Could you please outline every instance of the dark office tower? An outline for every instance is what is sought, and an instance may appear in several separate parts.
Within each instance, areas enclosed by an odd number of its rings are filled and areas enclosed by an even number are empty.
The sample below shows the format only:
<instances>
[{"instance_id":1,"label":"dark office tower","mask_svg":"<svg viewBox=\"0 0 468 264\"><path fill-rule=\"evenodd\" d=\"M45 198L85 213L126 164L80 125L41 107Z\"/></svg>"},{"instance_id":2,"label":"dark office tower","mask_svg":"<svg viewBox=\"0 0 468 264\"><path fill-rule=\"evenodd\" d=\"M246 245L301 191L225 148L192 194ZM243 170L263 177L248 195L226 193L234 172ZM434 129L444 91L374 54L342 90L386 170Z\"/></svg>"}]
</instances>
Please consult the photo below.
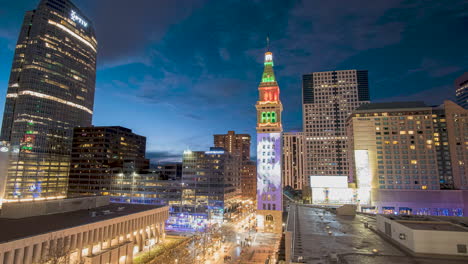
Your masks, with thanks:
<instances>
[{"instance_id":1,"label":"dark office tower","mask_svg":"<svg viewBox=\"0 0 468 264\"><path fill-rule=\"evenodd\" d=\"M36 9L26 12L17 43L8 88L0 140L9 142L14 152L18 153L17 158L12 161L8 176L5 198L9 201L65 197L68 178L69 157L74 127L91 125L93 110L95 86L97 42L91 21L69 0L42 0Z\"/></svg>"},{"instance_id":2,"label":"dark office tower","mask_svg":"<svg viewBox=\"0 0 468 264\"><path fill-rule=\"evenodd\" d=\"M347 148L348 140L346 133L346 120L353 110L357 108L361 105L369 102L368 72L359 70L344 70L342 71L316 72L309 74L303 76L303 125L305 149L304 166L305 182L310 184L310 176L347 176L349 173L349 169Z\"/></svg>"},{"instance_id":3,"label":"dark office tower","mask_svg":"<svg viewBox=\"0 0 468 264\"><path fill-rule=\"evenodd\" d=\"M83 127L74 129L73 144L71 159L68 194L71 196L82 195L107 195L119 197L123 196L128 197L135 196L140 183L140 173L148 169L149 165L149 160L145 159L146 139L145 137L132 133L132 130L117 126L111 127Z\"/></svg>"},{"instance_id":4,"label":"dark office tower","mask_svg":"<svg viewBox=\"0 0 468 264\"><path fill-rule=\"evenodd\" d=\"M250 144L251 136L248 134L235 134L235 131L228 131L228 134L220 134L214 135L214 143L215 147L219 147L223 148L233 155L241 157L242 161L250 161Z\"/></svg>"},{"instance_id":5,"label":"dark office tower","mask_svg":"<svg viewBox=\"0 0 468 264\"><path fill-rule=\"evenodd\" d=\"M468 72L465 72L464 74L455 80L455 88L457 101L458 105L459 105L465 109L468 109Z\"/></svg>"}]
</instances>

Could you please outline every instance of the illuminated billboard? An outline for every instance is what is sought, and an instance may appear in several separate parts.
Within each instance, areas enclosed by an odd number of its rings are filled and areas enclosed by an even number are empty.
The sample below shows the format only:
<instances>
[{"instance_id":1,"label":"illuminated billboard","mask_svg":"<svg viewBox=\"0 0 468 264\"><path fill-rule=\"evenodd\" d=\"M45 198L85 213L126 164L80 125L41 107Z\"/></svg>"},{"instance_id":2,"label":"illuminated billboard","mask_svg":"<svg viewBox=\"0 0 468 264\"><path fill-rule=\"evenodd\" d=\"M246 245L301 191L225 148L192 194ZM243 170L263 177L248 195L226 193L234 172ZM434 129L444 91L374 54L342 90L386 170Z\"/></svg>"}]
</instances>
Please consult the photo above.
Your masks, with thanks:
<instances>
[{"instance_id":1,"label":"illuminated billboard","mask_svg":"<svg viewBox=\"0 0 468 264\"><path fill-rule=\"evenodd\" d=\"M358 190L358 200L360 204L371 204L371 197L372 177L370 168L369 155L368 150L355 150L354 155L355 153L355 161L356 175L357 179L356 179Z\"/></svg>"},{"instance_id":2,"label":"illuminated billboard","mask_svg":"<svg viewBox=\"0 0 468 264\"><path fill-rule=\"evenodd\" d=\"M257 136L257 192L258 210L275 210L282 211L281 171L281 133L259 133Z\"/></svg>"},{"instance_id":3,"label":"illuminated billboard","mask_svg":"<svg viewBox=\"0 0 468 264\"><path fill-rule=\"evenodd\" d=\"M346 176L310 176L310 184L312 188L348 188L348 177Z\"/></svg>"},{"instance_id":4,"label":"illuminated billboard","mask_svg":"<svg viewBox=\"0 0 468 264\"><path fill-rule=\"evenodd\" d=\"M341 204L355 204L356 190L351 188L312 188L312 204L332 204L336 205Z\"/></svg>"},{"instance_id":5,"label":"illuminated billboard","mask_svg":"<svg viewBox=\"0 0 468 264\"><path fill-rule=\"evenodd\" d=\"M370 188L371 186L371 182L372 178L371 178L369 158L368 151L366 150L355 150L355 162L357 181L358 188Z\"/></svg>"}]
</instances>

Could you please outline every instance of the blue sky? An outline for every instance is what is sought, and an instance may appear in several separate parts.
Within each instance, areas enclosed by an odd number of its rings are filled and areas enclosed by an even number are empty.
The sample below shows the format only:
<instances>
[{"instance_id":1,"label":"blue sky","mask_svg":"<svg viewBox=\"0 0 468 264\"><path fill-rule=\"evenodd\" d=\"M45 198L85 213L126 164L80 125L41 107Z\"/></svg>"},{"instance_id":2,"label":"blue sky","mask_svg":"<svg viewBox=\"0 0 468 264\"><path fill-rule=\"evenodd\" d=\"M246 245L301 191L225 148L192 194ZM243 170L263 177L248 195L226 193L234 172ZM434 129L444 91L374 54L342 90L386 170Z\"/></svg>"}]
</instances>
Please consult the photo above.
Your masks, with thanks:
<instances>
[{"instance_id":1,"label":"blue sky","mask_svg":"<svg viewBox=\"0 0 468 264\"><path fill-rule=\"evenodd\" d=\"M153 161L178 159L184 149L205 150L212 145L212 134L233 131L255 135L255 104L257 97L257 87L261 77L265 38L269 34L284 107L283 117L285 130L301 130L301 74L319 71L350 69L368 69L372 101L424 100L433 105L454 97L453 80L468 69L468 1L406 1L390 0L380 1L290 0L238 1L206 0L74 0L75 4L94 22L99 43L94 125L122 125L148 138L148 155ZM3 115L3 107L14 48L24 12L35 8L39 0L0 1L0 114Z\"/></svg>"}]
</instances>

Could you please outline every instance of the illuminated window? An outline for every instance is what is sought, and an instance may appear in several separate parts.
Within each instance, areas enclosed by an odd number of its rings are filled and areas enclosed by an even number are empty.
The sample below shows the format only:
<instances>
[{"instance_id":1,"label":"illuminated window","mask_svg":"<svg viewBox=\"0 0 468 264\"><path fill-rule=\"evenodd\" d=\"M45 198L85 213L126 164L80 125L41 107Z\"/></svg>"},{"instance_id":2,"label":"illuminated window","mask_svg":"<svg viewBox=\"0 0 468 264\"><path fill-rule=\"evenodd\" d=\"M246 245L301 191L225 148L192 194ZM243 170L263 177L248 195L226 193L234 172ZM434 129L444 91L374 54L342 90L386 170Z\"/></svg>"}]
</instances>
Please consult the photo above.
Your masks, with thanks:
<instances>
[{"instance_id":1,"label":"illuminated window","mask_svg":"<svg viewBox=\"0 0 468 264\"><path fill-rule=\"evenodd\" d=\"M414 150L416 148L415 145L411 145L410 148L410 149Z\"/></svg>"},{"instance_id":2,"label":"illuminated window","mask_svg":"<svg viewBox=\"0 0 468 264\"><path fill-rule=\"evenodd\" d=\"M277 113L273 112L271 114L271 122L274 123L276 122L276 114Z\"/></svg>"},{"instance_id":3,"label":"illuminated window","mask_svg":"<svg viewBox=\"0 0 468 264\"><path fill-rule=\"evenodd\" d=\"M411 164L417 164L417 160L411 160Z\"/></svg>"}]
</instances>

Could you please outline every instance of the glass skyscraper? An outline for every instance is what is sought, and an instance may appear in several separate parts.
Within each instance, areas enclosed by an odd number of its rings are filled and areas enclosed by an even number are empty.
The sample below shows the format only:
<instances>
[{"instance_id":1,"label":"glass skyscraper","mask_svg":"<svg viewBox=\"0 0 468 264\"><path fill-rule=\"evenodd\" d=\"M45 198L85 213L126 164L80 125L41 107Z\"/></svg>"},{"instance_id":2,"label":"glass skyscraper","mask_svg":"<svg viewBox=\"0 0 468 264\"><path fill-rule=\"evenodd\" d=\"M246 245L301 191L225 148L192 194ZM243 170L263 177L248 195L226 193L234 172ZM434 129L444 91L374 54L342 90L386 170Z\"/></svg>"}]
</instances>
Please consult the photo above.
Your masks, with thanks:
<instances>
[{"instance_id":1,"label":"glass skyscraper","mask_svg":"<svg viewBox=\"0 0 468 264\"><path fill-rule=\"evenodd\" d=\"M42 0L36 9L26 12L17 43L8 88L0 140L9 143L14 154L9 167L4 200L8 201L62 197L66 194L71 146L74 127L91 125L93 110L95 87L97 44L92 22L69 0Z\"/></svg>"}]
</instances>

